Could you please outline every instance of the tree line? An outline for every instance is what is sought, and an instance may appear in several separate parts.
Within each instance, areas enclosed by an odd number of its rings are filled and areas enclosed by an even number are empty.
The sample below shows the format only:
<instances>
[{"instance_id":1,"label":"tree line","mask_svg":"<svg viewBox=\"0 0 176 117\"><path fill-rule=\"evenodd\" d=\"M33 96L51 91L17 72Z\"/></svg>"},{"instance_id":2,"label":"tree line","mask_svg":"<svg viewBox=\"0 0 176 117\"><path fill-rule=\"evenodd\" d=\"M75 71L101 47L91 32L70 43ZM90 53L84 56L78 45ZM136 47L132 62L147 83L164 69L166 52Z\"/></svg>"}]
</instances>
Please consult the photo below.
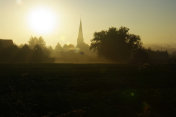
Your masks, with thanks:
<instances>
[{"instance_id":1,"label":"tree line","mask_svg":"<svg viewBox=\"0 0 176 117\"><path fill-rule=\"evenodd\" d=\"M134 34L130 34L129 32L129 28L123 27L121 27L118 29L114 27L113 27L108 30L97 32L94 33L94 37L91 41L91 44L90 49L96 52L101 57L102 57L106 58L115 62L122 63L133 63L137 64L152 63L152 64L159 63L171 63L175 62L175 57L168 54L167 50L163 51L164 50L153 50L144 48L141 40L140 36Z\"/></svg>"},{"instance_id":2,"label":"tree line","mask_svg":"<svg viewBox=\"0 0 176 117\"><path fill-rule=\"evenodd\" d=\"M97 54L99 58L104 58L110 61L112 61L116 63L133 63L137 64L152 63L175 63L176 57L175 55L169 55L167 51L157 50L153 50L144 48L141 39L139 35L137 35L129 33L129 28L124 27L120 27L119 29L112 27L107 30L104 30L99 32L95 32L90 46L86 46L87 50L86 49L82 50L78 48L71 44L62 46L61 46L59 42L55 47L56 48L48 47L47 48L46 43L42 37L31 37L28 42L29 43L19 46L15 45L5 48L0 46L0 62L8 62L6 63L13 62L54 62L56 58L57 59L61 59L61 58L65 60L69 58L76 61L79 59L84 59L82 58L88 57L92 55L91 53Z\"/></svg>"},{"instance_id":3,"label":"tree line","mask_svg":"<svg viewBox=\"0 0 176 117\"><path fill-rule=\"evenodd\" d=\"M42 37L36 38L38 37L31 37L28 44L26 44L22 46L12 45L8 47L0 47L0 53L1 59L0 57L0 62L14 63L15 62L31 62L29 61L38 62L43 62L48 61L52 62L52 60L49 55L50 55L50 53L48 49L47 47L46 49L46 45L45 42Z\"/></svg>"},{"instance_id":4,"label":"tree line","mask_svg":"<svg viewBox=\"0 0 176 117\"><path fill-rule=\"evenodd\" d=\"M64 44L62 47L60 43L59 44L58 42L54 49L50 46L47 46L45 41L44 41L43 37L31 37L28 42L28 43L23 45L17 46L18 45L13 45L6 47L1 46L1 43L0 46L0 63L22 63L51 63L55 61L57 59L62 59L62 61L66 61L67 59L68 63L70 60L74 61L74 59L82 59L86 57L87 57L88 52L86 55L85 52L86 52L85 50L83 51L71 44Z\"/></svg>"}]
</instances>

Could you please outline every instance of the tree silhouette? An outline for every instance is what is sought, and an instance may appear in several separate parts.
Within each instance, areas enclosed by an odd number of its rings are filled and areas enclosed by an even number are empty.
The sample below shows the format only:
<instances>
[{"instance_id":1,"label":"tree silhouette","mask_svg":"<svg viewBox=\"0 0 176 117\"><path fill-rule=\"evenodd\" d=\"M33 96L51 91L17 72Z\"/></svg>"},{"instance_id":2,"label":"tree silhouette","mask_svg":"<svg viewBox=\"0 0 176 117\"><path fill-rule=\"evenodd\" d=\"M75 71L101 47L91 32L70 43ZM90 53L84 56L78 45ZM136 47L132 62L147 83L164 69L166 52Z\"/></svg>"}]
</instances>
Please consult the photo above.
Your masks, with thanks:
<instances>
[{"instance_id":1,"label":"tree silhouette","mask_svg":"<svg viewBox=\"0 0 176 117\"><path fill-rule=\"evenodd\" d=\"M58 52L62 51L63 48L62 47L60 43L56 43L58 44L55 46L55 51L59 51Z\"/></svg>"},{"instance_id":2,"label":"tree silhouette","mask_svg":"<svg viewBox=\"0 0 176 117\"><path fill-rule=\"evenodd\" d=\"M90 49L95 51L97 52L99 56L107 58L112 60L119 61L126 61L130 60L134 53L143 47L142 46L142 45L140 37L137 35L131 34L129 33L129 29L125 27L120 27L119 29L112 27L111 29L110 27L108 31L103 31L94 33L94 37L91 41L91 45Z\"/></svg>"},{"instance_id":3,"label":"tree silhouette","mask_svg":"<svg viewBox=\"0 0 176 117\"><path fill-rule=\"evenodd\" d=\"M43 38L43 37L40 36L39 38L35 37L31 37L29 41L29 47L33 48L37 45L38 45L43 48L47 47L46 46L46 44Z\"/></svg>"},{"instance_id":4,"label":"tree silhouette","mask_svg":"<svg viewBox=\"0 0 176 117\"><path fill-rule=\"evenodd\" d=\"M27 62L31 60L32 56L32 51L26 43L22 48L19 49L18 55L18 59L21 61Z\"/></svg>"}]
</instances>

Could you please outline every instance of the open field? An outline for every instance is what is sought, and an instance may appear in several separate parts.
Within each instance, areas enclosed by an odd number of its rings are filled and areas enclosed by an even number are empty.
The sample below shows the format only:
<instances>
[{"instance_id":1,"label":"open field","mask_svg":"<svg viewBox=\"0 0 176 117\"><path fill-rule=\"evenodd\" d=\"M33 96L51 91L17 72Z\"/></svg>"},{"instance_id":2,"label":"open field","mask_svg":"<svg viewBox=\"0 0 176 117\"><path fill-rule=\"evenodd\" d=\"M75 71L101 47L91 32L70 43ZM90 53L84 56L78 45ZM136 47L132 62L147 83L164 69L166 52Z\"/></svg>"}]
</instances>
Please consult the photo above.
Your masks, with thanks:
<instances>
[{"instance_id":1,"label":"open field","mask_svg":"<svg viewBox=\"0 0 176 117\"><path fill-rule=\"evenodd\" d=\"M142 67L131 65L95 64L0 64L0 116L3 117L71 117L167 117L172 117L176 116L176 65L160 65L142 66Z\"/></svg>"}]
</instances>

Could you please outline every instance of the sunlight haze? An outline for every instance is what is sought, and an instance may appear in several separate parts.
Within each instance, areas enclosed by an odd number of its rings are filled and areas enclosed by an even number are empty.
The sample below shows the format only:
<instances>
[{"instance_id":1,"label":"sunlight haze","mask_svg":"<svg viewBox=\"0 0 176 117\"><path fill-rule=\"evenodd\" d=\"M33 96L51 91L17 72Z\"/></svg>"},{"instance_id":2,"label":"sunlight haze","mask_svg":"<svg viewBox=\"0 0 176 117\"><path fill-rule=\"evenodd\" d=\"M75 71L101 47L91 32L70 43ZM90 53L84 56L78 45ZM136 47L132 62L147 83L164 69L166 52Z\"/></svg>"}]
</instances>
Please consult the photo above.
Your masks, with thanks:
<instances>
[{"instance_id":1,"label":"sunlight haze","mask_svg":"<svg viewBox=\"0 0 176 117\"><path fill-rule=\"evenodd\" d=\"M48 8L42 7L36 7L38 8L34 8L34 10L31 10L31 12L28 17L28 21L29 25L33 31L34 30L37 33L42 35L43 34L47 34L53 31L54 31L54 29L56 26L59 27L59 25L56 25L60 23L59 19L57 18L56 20L56 14ZM56 23L57 21L57 24Z\"/></svg>"},{"instance_id":2,"label":"sunlight haze","mask_svg":"<svg viewBox=\"0 0 176 117\"><path fill-rule=\"evenodd\" d=\"M175 38L176 40L176 13L175 15L176 7L176 0L87 0L24 0L0 0L0 39L13 39L14 43L18 44L22 44L27 43L31 36L43 36L48 46L49 45L55 46L58 41L62 44L76 44L78 33L80 19L82 19L83 29L84 38L86 43L90 44L90 41L93 37L94 32L104 30L106 30L110 27L117 27L124 26L130 28L130 32L135 34L140 35L141 39L144 44L149 43L165 43L169 44L172 43L176 43ZM40 12L39 8L44 8ZM41 17L37 15L41 13Z\"/></svg>"}]
</instances>

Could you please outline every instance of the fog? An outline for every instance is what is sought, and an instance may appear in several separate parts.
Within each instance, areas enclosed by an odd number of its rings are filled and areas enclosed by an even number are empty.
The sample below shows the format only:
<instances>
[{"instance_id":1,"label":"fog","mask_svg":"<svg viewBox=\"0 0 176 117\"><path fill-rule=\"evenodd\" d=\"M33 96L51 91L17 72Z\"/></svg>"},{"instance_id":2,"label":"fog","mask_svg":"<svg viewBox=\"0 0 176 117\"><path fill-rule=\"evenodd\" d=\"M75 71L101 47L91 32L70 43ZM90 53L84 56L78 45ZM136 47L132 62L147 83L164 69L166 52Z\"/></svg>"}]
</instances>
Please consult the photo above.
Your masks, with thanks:
<instances>
[{"instance_id":1,"label":"fog","mask_svg":"<svg viewBox=\"0 0 176 117\"><path fill-rule=\"evenodd\" d=\"M0 39L0 57L1 55L0 62L3 63L76 63L74 64L101 63L136 64L158 64L175 63L176 57L176 48L171 45L157 45L153 44L148 45L144 45L139 35L132 34L129 32L129 28L124 27L118 28L114 28L114 27L94 33L94 37L91 41L91 44L89 45L84 42L81 25L80 23L80 28L77 41L77 45L70 44L66 44L62 45L58 42L55 47L47 46L46 42L42 36L38 37L31 37L28 42L29 43L19 45L13 44L13 40L5 39Z\"/></svg>"}]
</instances>

